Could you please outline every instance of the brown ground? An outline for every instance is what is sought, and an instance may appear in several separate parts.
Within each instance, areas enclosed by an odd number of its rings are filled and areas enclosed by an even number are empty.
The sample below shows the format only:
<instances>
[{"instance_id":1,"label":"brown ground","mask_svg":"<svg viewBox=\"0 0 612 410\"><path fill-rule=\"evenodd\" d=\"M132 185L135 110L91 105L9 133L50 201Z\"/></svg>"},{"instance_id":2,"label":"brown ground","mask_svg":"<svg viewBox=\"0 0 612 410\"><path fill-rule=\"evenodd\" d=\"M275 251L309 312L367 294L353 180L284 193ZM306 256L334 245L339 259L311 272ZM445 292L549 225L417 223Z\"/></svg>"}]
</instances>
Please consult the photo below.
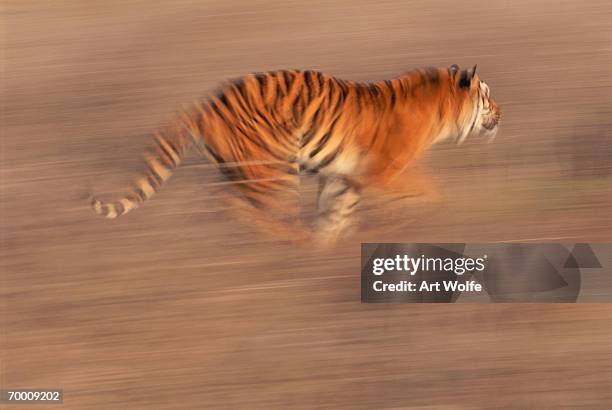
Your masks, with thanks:
<instances>
[{"instance_id":1,"label":"brown ground","mask_svg":"<svg viewBox=\"0 0 612 410\"><path fill-rule=\"evenodd\" d=\"M612 240L611 190L612 5L607 1L467 1L318 1L312 2L227 1L41 1L11 0L2 2L2 274L0 278L0 388L64 388L66 409L182 408L403 408L426 409L529 408L612 409L612 305L364 305L359 302L359 242L380 240L404 242L526 240L605 241ZM126 218L111 222L92 216L83 199L88 192L119 194L139 167L148 132L181 105L214 88L221 80L249 72L288 67L315 68L358 81L391 77L420 65L477 64L504 112L503 131L490 146L475 140L462 147L439 146L428 160L449 198L444 209L411 222L400 219L395 229L353 236L331 251L314 251L267 239L234 218L218 200L219 190L204 186L215 181L215 173L192 158L158 197ZM362 213L373 226L381 211Z\"/></svg>"}]
</instances>

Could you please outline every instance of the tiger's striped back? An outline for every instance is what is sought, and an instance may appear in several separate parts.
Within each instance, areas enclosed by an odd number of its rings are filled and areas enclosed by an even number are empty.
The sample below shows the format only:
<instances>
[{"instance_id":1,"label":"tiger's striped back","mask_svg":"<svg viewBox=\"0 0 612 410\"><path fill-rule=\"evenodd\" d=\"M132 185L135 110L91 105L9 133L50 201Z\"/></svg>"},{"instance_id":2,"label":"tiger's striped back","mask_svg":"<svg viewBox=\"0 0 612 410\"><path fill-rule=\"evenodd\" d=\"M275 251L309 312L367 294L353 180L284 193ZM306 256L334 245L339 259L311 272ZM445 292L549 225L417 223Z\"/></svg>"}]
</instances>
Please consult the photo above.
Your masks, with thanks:
<instances>
[{"instance_id":1,"label":"tiger's striped back","mask_svg":"<svg viewBox=\"0 0 612 410\"><path fill-rule=\"evenodd\" d=\"M218 166L220 170L251 205L260 209L270 209L295 215L295 210L279 200L284 193L297 191L300 171L317 173L333 182L330 186L347 186L351 189L321 189L326 195L339 196L349 192L357 193L363 185L386 186L432 144L450 138L461 141L476 129L496 131L499 118L498 106L490 99L488 88L475 73L475 69L459 71L457 66L446 69L420 69L397 78L373 83L360 83L338 79L320 72L292 70L253 74L228 82L216 93L192 105L171 124L158 132L152 151L145 156L146 172L136 183L132 193L114 202L104 202L92 198L92 206L96 213L112 219L125 214L151 197L171 175L182 159L194 146ZM333 201L326 199L321 202L333 208Z\"/></svg>"}]
</instances>

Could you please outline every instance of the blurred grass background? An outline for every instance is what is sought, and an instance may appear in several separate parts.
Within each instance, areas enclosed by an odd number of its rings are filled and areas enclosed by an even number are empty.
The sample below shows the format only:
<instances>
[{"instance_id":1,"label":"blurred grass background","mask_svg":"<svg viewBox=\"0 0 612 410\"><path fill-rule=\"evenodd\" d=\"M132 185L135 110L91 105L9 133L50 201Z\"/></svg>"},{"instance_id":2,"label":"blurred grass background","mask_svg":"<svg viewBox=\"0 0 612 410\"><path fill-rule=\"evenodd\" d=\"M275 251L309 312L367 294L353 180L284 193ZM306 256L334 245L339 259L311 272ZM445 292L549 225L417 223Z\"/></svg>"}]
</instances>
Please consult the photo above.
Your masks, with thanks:
<instances>
[{"instance_id":1,"label":"blurred grass background","mask_svg":"<svg viewBox=\"0 0 612 410\"><path fill-rule=\"evenodd\" d=\"M359 303L359 244L363 241L611 241L612 237L612 69L612 6L606 1L333 1L44 1L10 0L1 3L2 100L1 137L2 273L0 277L0 386L17 388L64 387L66 408L411 408L424 409L487 408L611 408L612 308L606 305L367 306ZM437 146L425 159L448 199L443 208L414 218L409 214L381 230L363 230L327 252L301 248L261 235L238 219L220 202L215 173L192 157L155 199L124 219L111 222L93 217L84 200L85 193L121 194L139 168L149 133L181 106L213 90L221 81L251 72L285 68L310 68L361 81L389 78L419 66L472 66L475 62L504 113L501 132L491 145L475 139L462 146ZM386 214L374 192L362 214L366 226L377 226Z\"/></svg>"}]
</instances>

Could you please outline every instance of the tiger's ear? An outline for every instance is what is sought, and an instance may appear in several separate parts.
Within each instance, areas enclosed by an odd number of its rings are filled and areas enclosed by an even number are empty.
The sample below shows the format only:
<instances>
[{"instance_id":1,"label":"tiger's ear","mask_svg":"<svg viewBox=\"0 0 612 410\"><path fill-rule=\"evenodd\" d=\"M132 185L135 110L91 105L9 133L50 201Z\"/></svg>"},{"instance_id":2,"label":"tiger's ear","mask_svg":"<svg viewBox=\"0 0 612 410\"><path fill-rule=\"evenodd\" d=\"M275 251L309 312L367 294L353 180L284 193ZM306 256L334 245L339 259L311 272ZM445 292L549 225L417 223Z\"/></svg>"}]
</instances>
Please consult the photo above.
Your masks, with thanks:
<instances>
[{"instance_id":1,"label":"tiger's ear","mask_svg":"<svg viewBox=\"0 0 612 410\"><path fill-rule=\"evenodd\" d=\"M471 76L471 80L472 79L475 77L477 68L477 64L475 64L471 70L469 72Z\"/></svg>"},{"instance_id":2,"label":"tiger's ear","mask_svg":"<svg viewBox=\"0 0 612 410\"><path fill-rule=\"evenodd\" d=\"M459 71L459 67L457 64L452 64L448 70L451 79L454 80L456 76Z\"/></svg>"},{"instance_id":3,"label":"tiger's ear","mask_svg":"<svg viewBox=\"0 0 612 410\"><path fill-rule=\"evenodd\" d=\"M461 77L459 83L460 88L470 88L472 81L474 78L476 74L477 65L475 65L472 69L468 70L464 70L461 74Z\"/></svg>"}]
</instances>

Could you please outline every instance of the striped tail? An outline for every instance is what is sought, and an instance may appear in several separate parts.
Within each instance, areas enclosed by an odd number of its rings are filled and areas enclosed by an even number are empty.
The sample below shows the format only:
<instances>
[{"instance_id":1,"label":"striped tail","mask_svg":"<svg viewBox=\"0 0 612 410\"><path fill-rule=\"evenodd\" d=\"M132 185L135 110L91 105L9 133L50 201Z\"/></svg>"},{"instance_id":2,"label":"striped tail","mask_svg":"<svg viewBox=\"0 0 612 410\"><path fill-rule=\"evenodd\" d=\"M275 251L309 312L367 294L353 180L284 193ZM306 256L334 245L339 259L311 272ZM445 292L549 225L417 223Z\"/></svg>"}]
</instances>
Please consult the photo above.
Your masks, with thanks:
<instances>
[{"instance_id":1,"label":"striped tail","mask_svg":"<svg viewBox=\"0 0 612 410\"><path fill-rule=\"evenodd\" d=\"M147 172L141 177L136 180L135 186L132 192L124 197L116 201L106 202L99 200L94 197L90 197L90 203L95 213L110 219L113 219L126 214L139 206L154 195L172 175L175 168L179 166L183 157L193 145L193 140L179 133L171 138L158 134L155 138L155 144L152 151L145 154L145 161L147 168Z\"/></svg>"}]
</instances>

